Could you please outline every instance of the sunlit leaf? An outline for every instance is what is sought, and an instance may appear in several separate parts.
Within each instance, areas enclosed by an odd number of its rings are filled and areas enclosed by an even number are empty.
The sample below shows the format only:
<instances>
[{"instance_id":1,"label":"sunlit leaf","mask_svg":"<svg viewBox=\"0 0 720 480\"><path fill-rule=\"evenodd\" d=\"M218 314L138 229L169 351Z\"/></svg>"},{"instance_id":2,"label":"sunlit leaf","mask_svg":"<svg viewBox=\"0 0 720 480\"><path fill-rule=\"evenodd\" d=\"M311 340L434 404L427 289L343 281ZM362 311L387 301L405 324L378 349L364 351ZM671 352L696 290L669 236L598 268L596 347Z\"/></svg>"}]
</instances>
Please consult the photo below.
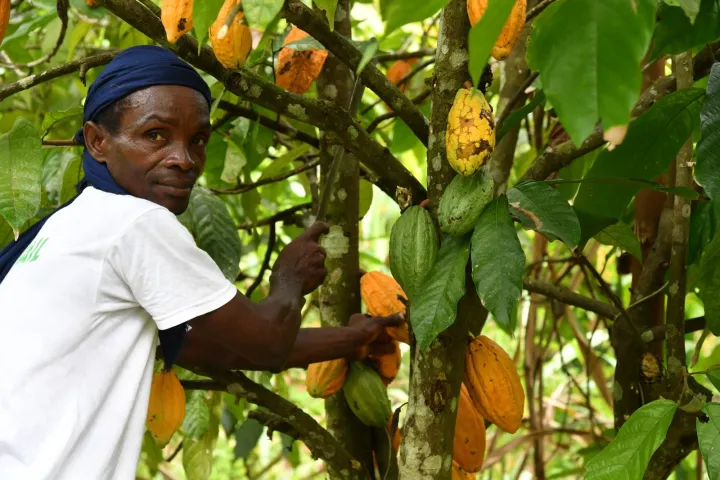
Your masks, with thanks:
<instances>
[{"instance_id":1,"label":"sunlit leaf","mask_svg":"<svg viewBox=\"0 0 720 480\"><path fill-rule=\"evenodd\" d=\"M717 480L720 476L720 404L716 403L708 403L703 407L703 411L708 417L708 422L703 422L700 418L696 419L696 426L698 437L699 449L702 454L708 477L712 480Z\"/></svg>"},{"instance_id":2,"label":"sunlit leaf","mask_svg":"<svg viewBox=\"0 0 720 480\"><path fill-rule=\"evenodd\" d=\"M676 54L711 43L720 38L720 0L701 0L699 12L693 25L685 11L680 7L666 7L661 10L659 16L660 17L655 29L655 35L653 41L653 49L650 60L655 61L664 55ZM681 0L685 2L693 2L696 0Z\"/></svg>"},{"instance_id":3,"label":"sunlit leaf","mask_svg":"<svg viewBox=\"0 0 720 480\"><path fill-rule=\"evenodd\" d=\"M218 438L220 409L218 408L222 399L221 392L210 392L211 400L209 405L210 409L210 418L208 429L201 438L185 437L183 443L182 462L185 474L187 480L208 480L212 472L213 466L213 452Z\"/></svg>"},{"instance_id":4,"label":"sunlit leaf","mask_svg":"<svg viewBox=\"0 0 720 480\"><path fill-rule=\"evenodd\" d=\"M373 184L363 179L361 179L359 183L359 218L362 219L366 214L369 210L372 204L373 198Z\"/></svg>"},{"instance_id":5,"label":"sunlit leaf","mask_svg":"<svg viewBox=\"0 0 720 480\"><path fill-rule=\"evenodd\" d=\"M72 159L67 165L63 173L62 180L62 184L60 192L60 199L59 203L63 204L67 202L72 198L77 195L76 186L83 177L82 158L78 156Z\"/></svg>"},{"instance_id":6,"label":"sunlit leaf","mask_svg":"<svg viewBox=\"0 0 720 480\"><path fill-rule=\"evenodd\" d=\"M223 0L203 0L193 2L193 9L192 16L195 31L199 42L202 44L207 37L210 27L217 17L223 4Z\"/></svg>"},{"instance_id":7,"label":"sunlit leaf","mask_svg":"<svg viewBox=\"0 0 720 480\"><path fill-rule=\"evenodd\" d=\"M231 141L228 140L224 166L220 177L222 181L233 184L237 182L239 177L242 172L243 168L247 163L247 161L244 150Z\"/></svg>"},{"instance_id":8,"label":"sunlit leaf","mask_svg":"<svg viewBox=\"0 0 720 480\"><path fill-rule=\"evenodd\" d=\"M363 54L361 59L355 72L359 76L363 70L373 57L378 47L378 41L373 37L370 41L366 42L361 50Z\"/></svg>"},{"instance_id":9,"label":"sunlit leaf","mask_svg":"<svg viewBox=\"0 0 720 480\"><path fill-rule=\"evenodd\" d=\"M210 408L208 401L205 397L204 392L200 391L194 391L187 395L186 406L186 411L181 428L186 437L200 438L208 431L210 424Z\"/></svg>"},{"instance_id":10,"label":"sunlit leaf","mask_svg":"<svg viewBox=\"0 0 720 480\"><path fill-rule=\"evenodd\" d=\"M242 6L248 23L250 27L260 30L265 30L266 28L281 10L285 0L243 0Z\"/></svg>"},{"instance_id":11,"label":"sunlit leaf","mask_svg":"<svg viewBox=\"0 0 720 480\"><path fill-rule=\"evenodd\" d=\"M708 379L719 392L720 390L720 369L709 369L706 375Z\"/></svg>"},{"instance_id":12,"label":"sunlit leaf","mask_svg":"<svg viewBox=\"0 0 720 480\"><path fill-rule=\"evenodd\" d=\"M447 4L448 0L384 0L381 4L381 15L386 24L385 31L386 36L398 28L409 23L422 21L434 15Z\"/></svg>"},{"instance_id":13,"label":"sunlit leaf","mask_svg":"<svg viewBox=\"0 0 720 480\"><path fill-rule=\"evenodd\" d=\"M320 9L324 12L328 21L330 29L334 31L334 24L335 14L338 2L338 0L314 0L314 2L317 6Z\"/></svg>"},{"instance_id":14,"label":"sunlit leaf","mask_svg":"<svg viewBox=\"0 0 720 480\"><path fill-rule=\"evenodd\" d=\"M620 222L604 228L601 232L596 234L594 238L601 244L615 246L633 255L638 261L642 262L642 254L640 242L630 225Z\"/></svg>"}]
</instances>

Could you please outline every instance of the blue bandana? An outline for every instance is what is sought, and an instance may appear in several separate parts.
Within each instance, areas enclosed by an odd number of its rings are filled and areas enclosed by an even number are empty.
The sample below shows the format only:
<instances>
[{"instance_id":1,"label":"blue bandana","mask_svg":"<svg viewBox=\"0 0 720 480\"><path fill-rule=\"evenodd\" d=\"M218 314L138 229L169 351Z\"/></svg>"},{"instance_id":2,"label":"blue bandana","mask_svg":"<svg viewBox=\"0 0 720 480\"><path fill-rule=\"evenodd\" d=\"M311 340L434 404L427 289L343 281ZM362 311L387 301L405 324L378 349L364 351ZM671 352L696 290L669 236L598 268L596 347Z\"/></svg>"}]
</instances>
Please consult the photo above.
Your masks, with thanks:
<instances>
[{"instance_id":1,"label":"blue bandana","mask_svg":"<svg viewBox=\"0 0 720 480\"><path fill-rule=\"evenodd\" d=\"M108 64L89 89L84 106L83 123L96 120L98 114L106 107L134 92L154 85L174 85L185 86L199 91L210 104L211 98L209 87L200 75L190 66L169 50L156 46L143 45L129 48L120 53ZM106 165L96 161L85 148L83 154L84 178L77 184L76 189L79 195L88 185L104 192L127 196L128 192L115 182ZM24 232L16 240L0 251L0 283L3 281L16 261L37 235L49 217L53 214L72 203L73 198ZM177 359L185 338L187 327L185 323L159 332L165 363L165 369L169 369ZM84 145L82 127L74 136L76 143Z\"/></svg>"}]
</instances>

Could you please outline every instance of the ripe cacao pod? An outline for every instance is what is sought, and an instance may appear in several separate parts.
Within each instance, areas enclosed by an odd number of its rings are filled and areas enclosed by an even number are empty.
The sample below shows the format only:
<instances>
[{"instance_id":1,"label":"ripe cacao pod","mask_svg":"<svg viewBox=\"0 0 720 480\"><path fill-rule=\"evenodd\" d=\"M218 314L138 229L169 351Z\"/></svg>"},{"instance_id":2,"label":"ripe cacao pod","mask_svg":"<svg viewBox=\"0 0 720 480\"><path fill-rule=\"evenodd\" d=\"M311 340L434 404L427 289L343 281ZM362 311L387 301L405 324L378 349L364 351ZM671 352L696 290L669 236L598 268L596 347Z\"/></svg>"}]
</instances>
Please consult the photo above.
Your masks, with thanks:
<instances>
[{"instance_id":1,"label":"ripe cacao pod","mask_svg":"<svg viewBox=\"0 0 720 480\"><path fill-rule=\"evenodd\" d=\"M0 0L0 45L3 40L9 23L11 10L11 0Z\"/></svg>"},{"instance_id":2,"label":"ripe cacao pod","mask_svg":"<svg viewBox=\"0 0 720 480\"><path fill-rule=\"evenodd\" d=\"M508 57L517 41L525 23L526 16L527 0L517 0L509 16L504 25L502 30L493 47L491 54L496 60L503 60ZM480 19L484 14L487 7L488 0L467 0L467 9L469 18L472 26L475 26Z\"/></svg>"},{"instance_id":3,"label":"ripe cacao pod","mask_svg":"<svg viewBox=\"0 0 720 480\"><path fill-rule=\"evenodd\" d=\"M411 64L407 61L402 59L396 61L388 68L386 76L393 84L397 85L400 80L412 70ZM404 93L407 87L407 82L405 82L398 86L399 90Z\"/></svg>"},{"instance_id":4,"label":"ripe cacao pod","mask_svg":"<svg viewBox=\"0 0 720 480\"><path fill-rule=\"evenodd\" d=\"M346 380L343 386L343 392L350 408L358 419L366 425L378 427L385 427L392 413L390 404L385 386L379 374L370 367L359 361L354 361L350 363Z\"/></svg>"},{"instance_id":5,"label":"ripe cacao pod","mask_svg":"<svg viewBox=\"0 0 720 480\"><path fill-rule=\"evenodd\" d=\"M190 31L193 27L193 19L192 15L193 11L194 0L162 0L161 5L161 20L165 30L168 42L174 44L181 36Z\"/></svg>"},{"instance_id":6,"label":"ripe cacao pod","mask_svg":"<svg viewBox=\"0 0 720 480\"><path fill-rule=\"evenodd\" d=\"M372 272L368 272L361 277L360 283L361 297L367 308L369 314L375 316L387 316L398 313L405 313L406 309L406 305L399 298L407 302L407 297L402 289L395 279L378 270Z\"/></svg>"},{"instance_id":7,"label":"ripe cacao pod","mask_svg":"<svg viewBox=\"0 0 720 480\"><path fill-rule=\"evenodd\" d=\"M520 426L524 410L525 396L516 367L509 355L496 343L486 336L480 335L470 342L467 353L465 372L465 383L473 403L480 414L499 428L509 433L515 433Z\"/></svg>"},{"instance_id":8,"label":"ripe cacao pod","mask_svg":"<svg viewBox=\"0 0 720 480\"><path fill-rule=\"evenodd\" d=\"M495 146L495 124L491 108L480 90L471 87L459 89L449 112L446 136L446 152L449 164L458 173L465 176L471 176L486 163Z\"/></svg>"},{"instance_id":9,"label":"ripe cacao pod","mask_svg":"<svg viewBox=\"0 0 720 480\"><path fill-rule=\"evenodd\" d=\"M276 71L276 84L281 87L291 92L301 95L307 91L318 76L319 76L328 54L328 50L317 49L295 50L297 49L285 47L281 49L278 58L278 65ZM293 27L284 40L283 45L308 37L307 33L295 26Z\"/></svg>"},{"instance_id":10,"label":"ripe cacao pod","mask_svg":"<svg viewBox=\"0 0 720 480\"><path fill-rule=\"evenodd\" d=\"M466 471L460 467L457 462L453 461L452 468L452 480L470 480L475 478L475 475Z\"/></svg>"},{"instance_id":11,"label":"ripe cacao pod","mask_svg":"<svg viewBox=\"0 0 720 480\"><path fill-rule=\"evenodd\" d=\"M162 370L153 375L146 419L146 426L157 443L163 445L168 443L176 430L181 426L185 415L186 398L184 389L173 370L166 371Z\"/></svg>"},{"instance_id":12,"label":"ripe cacao pod","mask_svg":"<svg viewBox=\"0 0 720 480\"><path fill-rule=\"evenodd\" d=\"M439 247L438 235L430 213L425 209L419 206L411 206L405 210L392 227L389 242L389 264L393 276L411 299L418 292L424 279L430 271L435 261Z\"/></svg>"},{"instance_id":13,"label":"ripe cacao pod","mask_svg":"<svg viewBox=\"0 0 720 480\"><path fill-rule=\"evenodd\" d=\"M453 458L462 469L468 472L474 473L479 471L482 467L485 455L486 441L486 432L484 419L476 409L473 404L465 385L463 382L458 402L458 407L454 437Z\"/></svg>"},{"instance_id":14,"label":"ripe cacao pod","mask_svg":"<svg viewBox=\"0 0 720 480\"><path fill-rule=\"evenodd\" d=\"M375 369L380 375L386 387L396 377L400 367L402 358L399 343L400 342L394 341L395 351L387 354L370 354L368 356Z\"/></svg>"},{"instance_id":15,"label":"ripe cacao pod","mask_svg":"<svg viewBox=\"0 0 720 480\"><path fill-rule=\"evenodd\" d=\"M231 25L223 37L219 38L221 32L228 16L234 8L240 4L242 0L225 0L225 1L216 19L210 27L210 40L215 56L226 69L236 69L243 65L249 54L252 48L252 37L249 26L244 22L244 12L238 12L232 21Z\"/></svg>"},{"instance_id":16,"label":"ripe cacao pod","mask_svg":"<svg viewBox=\"0 0 720 480\"><path fill-rule=\"evenodd\" d=\"M98 0L85 0L86 5L91 8L94 8L99 6L100 4Z\"/></svg>"},{"instance_id":17,"label":"ripe cacao pod","mask_svg":"<svg viewBox=\"0 0 720 480\"><path fill-rule=\"evenodd\" d=\"M460 236L473 230L477 221L485 207L493 199L494 187L492 176L484 169L468 178L462 175L456 175L445 190L440 200L438 210L438 220L441 230L447 234Z\"/></svg>"},{"instance_id":18,"label":"ripe cacao pod","mask_svg":"<svg viewBox=\"0 0 720 480\"><path fill-rule=\"evenodd\" d=\"M306 377L306 387L309 395L316 398L326 398L338 392L342 387L345 381L348 367L347 360L343 359L335 359L335 360L313 363L308 366Z\"/></svg>"},{"instance_id":19,"label":"ripe cacao pod","mask_svg":"<svg viewBox=\"0 0 720 480\"><path fill-rule=\"evenodd\" d=\"M405 343L405 344L409 344L409 330L407 320L397 327L386 327L386 330L389 336L394 340Z\"/></svg>"}]
</instances>

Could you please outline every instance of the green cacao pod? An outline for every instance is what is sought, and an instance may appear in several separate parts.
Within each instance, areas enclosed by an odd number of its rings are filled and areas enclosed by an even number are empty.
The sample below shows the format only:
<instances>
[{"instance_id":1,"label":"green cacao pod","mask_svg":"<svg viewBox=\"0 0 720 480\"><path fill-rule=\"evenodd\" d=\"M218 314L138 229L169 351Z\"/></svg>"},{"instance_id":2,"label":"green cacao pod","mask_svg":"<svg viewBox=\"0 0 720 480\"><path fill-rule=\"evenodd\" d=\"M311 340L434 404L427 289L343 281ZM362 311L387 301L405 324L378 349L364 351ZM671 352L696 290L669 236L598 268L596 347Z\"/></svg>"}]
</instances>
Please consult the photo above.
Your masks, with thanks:
<instances>
[{"instance_id":1,"label":"green cacao pod","mask_svg":"<svg viewBox=\"0 0 720 480\"><path fill-rule=\"evenodd\" d=\"M471 176L456 175L444 192L440 200L438 211L438 218L441 230L449 235L462 235L473 230L476 222L485 207L493 199L493 181L486 169L482 170Z\"/></svg>"},{"instance_id":2,"label":"green cacao pod","mask_svg":"<svg viewBox=\"0 0 720 480\"><path fill-rule=\"evenodd\" d=\"M438 235L429 212L420 206L409 206L392 227L389 244L391 273L409 297L413 297L435 262L439 246Z\"/></svg>"},{"instance_id":3,"label":"green cacao pod","mask_svg":"<svg viewBox=\"0 0 720 480\"><path fill-rule=\"evenodd\" d=\"M350 408L360 421L369 426L383 427L387 424L392 412L386 389L381 377L374 369L357 360L350 363L346 380L343 386L343 392Z\"/></svg>"}]
</instances>

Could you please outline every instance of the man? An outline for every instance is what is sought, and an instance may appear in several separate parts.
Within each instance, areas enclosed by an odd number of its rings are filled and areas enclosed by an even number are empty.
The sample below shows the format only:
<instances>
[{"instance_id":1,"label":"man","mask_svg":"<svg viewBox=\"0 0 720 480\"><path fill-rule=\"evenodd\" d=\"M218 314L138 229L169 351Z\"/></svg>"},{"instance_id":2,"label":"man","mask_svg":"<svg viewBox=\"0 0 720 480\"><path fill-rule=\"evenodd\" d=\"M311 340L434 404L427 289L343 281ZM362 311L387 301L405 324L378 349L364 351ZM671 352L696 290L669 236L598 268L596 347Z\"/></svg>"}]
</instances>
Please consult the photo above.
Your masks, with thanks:
<instances>
[{"instance_id":1,"label":"man","mask_svg":"<svg viewBox=\"0 0 720 480\"><path fill-rule=\"evenodd\" d=\"M90 87L84 107L84 126L76 137L85 146L83 162L85 175L75 199L32 228L0 254L0 364L4 369L0 388L0 478L4 480L65 479L134 479L143 433L158 331L166 363L236 369L280 370L336 358L363 359L371 348L387 352L392 346L384 328L405 320L400 316L382 318L354 315L348 328L300 329L302 298L325 280L324 251L316 242L329 226L318 221L281 252L271 274L269 297L255 304L238 292L204 251L197 248L189 232L175 218L188 207L189 195L205 163L205 146L211 134L209 118L210 92L200 75L170 52L159 47L141 46L121 52Z\"/></svg>"}]
</instances>

